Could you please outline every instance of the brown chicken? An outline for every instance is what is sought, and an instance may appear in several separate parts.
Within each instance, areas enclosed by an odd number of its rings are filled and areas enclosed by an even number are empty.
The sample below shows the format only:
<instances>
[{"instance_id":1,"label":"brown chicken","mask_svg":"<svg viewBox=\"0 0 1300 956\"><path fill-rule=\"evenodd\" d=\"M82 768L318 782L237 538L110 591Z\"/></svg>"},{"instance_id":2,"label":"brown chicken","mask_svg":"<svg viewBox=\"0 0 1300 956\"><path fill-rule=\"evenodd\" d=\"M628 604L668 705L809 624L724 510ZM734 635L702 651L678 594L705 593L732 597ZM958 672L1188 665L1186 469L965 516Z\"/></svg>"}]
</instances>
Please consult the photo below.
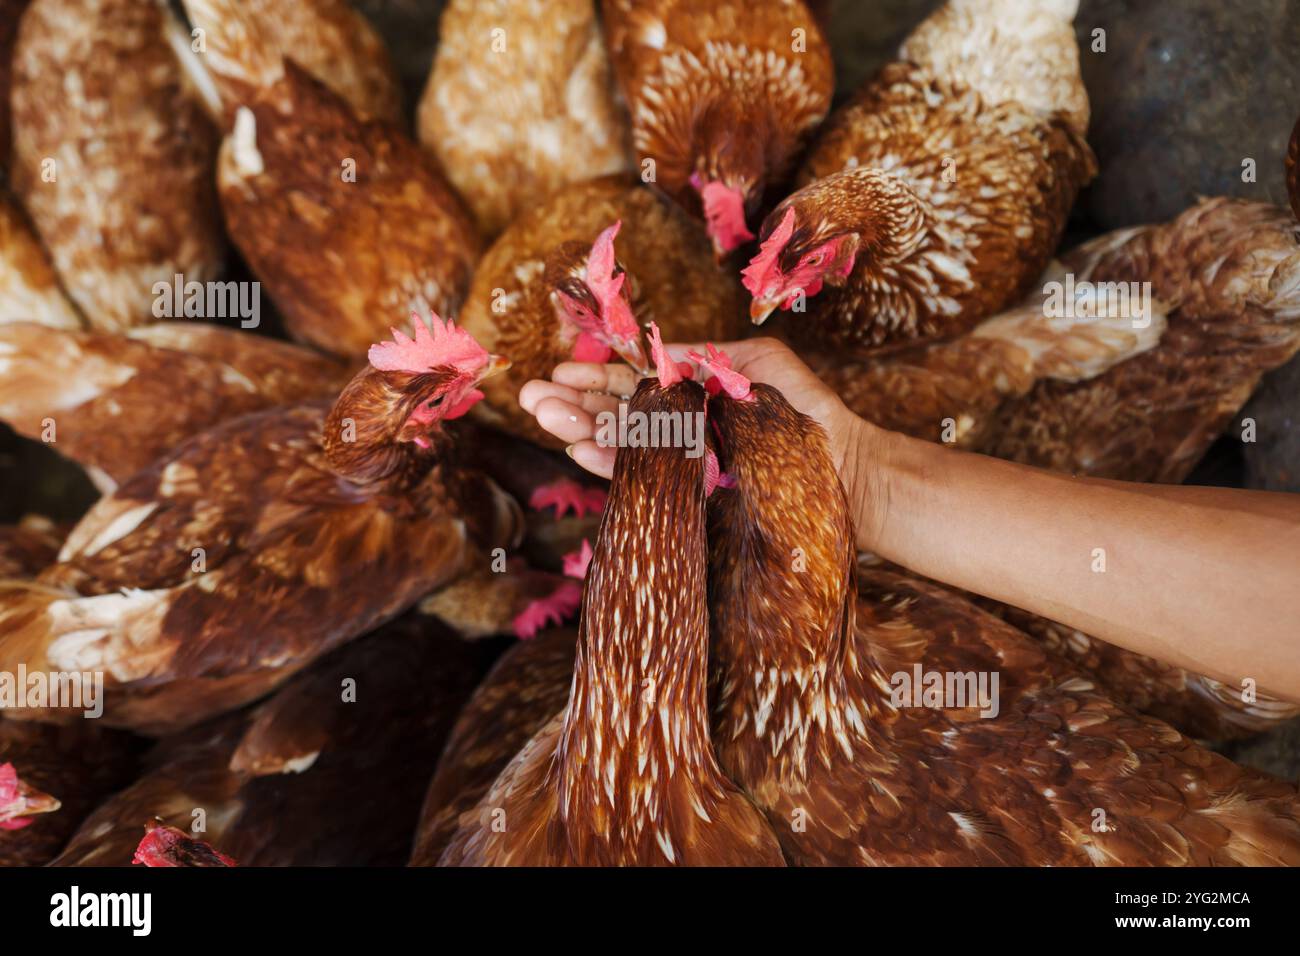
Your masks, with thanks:
<instances>
[{"instance_id":1,"label":"brown chicken","mask_svg":"<svg viewBox=\"0 0 1300 956\"><path fill-rule=\"evenodd\" d=\"M49 253L67 292L93 326L111 331L153 321L154 285L182 274L188 282L216 280L223 267L224 250L212 174L217 145L215 130L184 82L165 35L174 22L162 4L137 0L33 0L22 18L15 48L11 98L14 147L12 181Z\"/></svg>"},{"instance_id":2,"label":"brown chicken","mask_svg":"<svg viewBox=\"0 0 1300 956\"><path fill-rule=\"evenodd\" d=\"M96 810L81 827L54 865L125 865L131 861L146 825L157 819L246 866L398 866L406 861L430 765L436 760L457 713L486 667L488 656L481 645L470 645L429 620L407 615L321 659L255 708L161 742L145 774Z\"/></svg>"},{"instance_id":3,"label":"brown chicken","mask_svg":"<svg viewBox=\"0 0 1300 956\"><path fill-rule=\"evenodd\" d=\"M64 294L48 257L23 214L4 192L0 190L0 328L12 321L30 321L57 328L74 329L82 327L82 320L76 309Z\"/></svg>"},{"instance_id":4,"label":"brown chicken","mask_svg":"<svg viewBox=\"0 0 1300 956\"><path fill-rule=\"evenodd\" d=\"M281 60L287 57L346 101L359 117L402 123L400 86L385 46L367 19L342 0L181 0L192 25L203 32L203 50L196 51L217 89L224 126L233 122L234 111L260 87L271 87L279 77ZM249 75L251 65L269 72Z\"/></svg>"},{"instance_id":5,"label":"brown chicken","mask_svg":"<svg viewBox=\"0 0 1300 956\"><path fill-rule=\"evenodd\" d=\"M29 323L0 324L0 419L28 438L49 441L57 451L82 465L100 490L107 494L188 438L225 420L265 408L336 394L349 379L342 366L307 349L207 323L160 323L121 333L60 331Z\"/></svg>"},{"instance_id":6,"label":"brown chicken","mask_svg":"<svg viewBox=\"0 0 1300 956\"><path fill-rule=\"evenodd\" d=\"M1216 742L1245 738L1273 728L1300 714L1300 706L1257 692L1248 695L1245 690L1103 641L1074 628L1015 607L920 576L866 551L858 555L859 568L872 572L883 571L951 591L1042 642L1055 654L1067 659L1093 680L1105 695L1135 711L1165 721L1189 737Z\"/></svg>"},{"instance_id":7,"label":"brown chicken","mask_svg":"<svg viewBox=\"0 0 1300 956\"><path fill-rule=\"evenodd\" d=\"M1077 316L1048 319L1043 296L1036 293L1020 304L989 319L957 338L875 358L845 358L834 353L804 351L802 356L854 413L884 428L917 437L977 450L991 441L1003 404L1028 395L1039 381L1079 382L1093 379L1125 361L1156 347L1166 328L1166 305L1154 301L1146 321L1136 324L1129 315L1100 315L1082 309ZM1050 280L1064 279L1064 267L1056 263L1044 277Z\"/></svg>"},{"instance_id":8,"label":"brown chicken","mask_svg":"<svg viewBox=\"0 0 1300 956\"><path fill-rule=\"evenodd\" d=\"M816 17L801 0L717 0L707 5L685 0L603 0L602 9L609 54L631 113L634 151L643 178L706 221L715 252L720 258L754 237L747 225L759 213L766 189L787 179L805 139L829 110L834 81L830 50Z\"/></svg>"},{"instance_id":9,"label":"brown chicken","mask_svg":"<svg viewBox=\"0 0 1300 956\"><path fill-rule=\"evenodd\" d=\"M461 815L473 810L517 753L567 705L573 678L577 634L571 627L547 630L532 640L518 642L499 658L457 718L426 794L410 862L414 866L435 866L458 829Z\"/></svg>"},{"instance_id":10,"label":"brown chicken","mask_svg":"<svg viewBox=\"0 0 1300 956\"><path fill-rule=\"evenodd\" d=\"M1134 299L1149 297L1165 305L1169 323L1158 345L1093 377L1076 382L1042 380L1024 397L1003 405L982 449L998 456L1071 473L1133 481L1179 482L1183 480L1252 394L1264 374L1289 360L1300 347L1300 227L1287 211L1270 205L1214 198L1200 202L1169 223L1111 233L1083 245L1064 256L1064 265L1078 283L1111 284Z\"/></svg>"},{"instance_id":11,"label":"brown chicken","mask_svg":"<svg viewBox=\"0 0 1300 956\"><path fill-rule=\"evenodd\" d=\"M593 0L452 0L443 9L433 65L418 110L419 139L437 155L450 180L471 209L484 236L495 236L526 208L568 184L632 169L628 122L615 90Z\"/></svg>"},{"instance_id":12,"label":"brown chicken","mask_svg":"<svg viewBox=\"0 0 1300 956\"><path fill-rule=\"evenodd\" d=\"M958 335L1022 297L1039 277L1058 244L1076 193L1095 174L1095 161L1084 139L1088 111L1072 25L1074 0L1043 5L1034 0L953 0L919 27L903 47L900 61L887 66L827 122L798 177L801 188L778 205L762 224L760 250L744 271L754 321L761 322L777 308L792 309L791 327L802 339L841 352L863 353Z\"/></svg>"},{"instance_id":13,"label":"brown chicken","mask_svg":"<svg viewBox=\"0 0 1300 956\"><path fill-rule=\"evenodd\" d=\"M639 369L646 366L638 323L658 322L671 340L686 341L731 337L739 323L744 297L738 283L713 261L704 232L683 213L627 177L608 177L567 187L526 212L499 237L480 263L460 321L485 347L511 355L514 364L509 374L486 385L487 399L475 413L484 420L550 448L563 446L518 405L518 391L527 380L547 377L557 363L572 359L603 362L615 352Z\"/></svg>"},{"instance_id":14,"label":"brown chicken","mask_svg":"<svg viewBox=\"0 0 1300 956\"><path fill-rule=\"evenodd\" d=\"M706 695L707 616L705 602L704 457L688 458L681 448L621 448L584 595L569 705L532 738L504 770L473 811L466 813L440 862L444 865L701 865L782 864L776 840L752 805L719 771L709 740ZM644 381L631 401L632 412L695 415L703 412L704 393L656 349L659 382Z\"/></svg>"},{"instance_id":15,"label":"brown chicken","mask_svg":"<svg viewBox=\"0 0 1300 956\"><path fill-rule=\"evenodd\" d=\"M86 816L110 794L132 781L137 765L138 741L125 733L108 730L86 720L62 727L0 718L0 866L42 866L57 855Z\"/></svg>"},{"instance_id":16,"label":"brown chicken","mask_svg":"<svg viewBox=\"0 0 1300 956\"><path fill-rule=\"evenodd\" d=\"M747 383L721 362L709 414L731 482L716 493L710 523L710 586L716 695L713 739L724 770L767 812L788 859L803 864L1199 865L1300 863L1300 799L1294 787L1234 764L1200 747L1158 720L1133 716L1100 694L1077 670L1028 637L949 592L882 571L857 573L849 509L820 426L793 410L773 388Z\"/></svg>"},{"instance_id":17,"label":"brown chicken","mask_svg":"<svg viewBox=\"0 0 1300 956\"><path fill-rule=\"evenodd\" d=\"M224 75L250 89L236 112L234 124L221 149L218 170L220 200L232 239L276 303L292 336L350 360L359 360L370 342L384 334L392 316L409 313L455 315L462 303L480 248L472 223L429 155L389 122L359 119L339 96L268 44L239 43L239 58L222 61ZM230 29L243 13L223 4L223 29ZM251 20L240 27L249 36L259 35Z\"/></svg>"},{"instance_id":18,"label":"brown chicken","mask_svg":"<svg viewBox=\"0 0 1300 956\"><path fill-rule=\"evenodd\" d=\"M487 565L489 550L515 546L521 526L518 506L483 475L458 463L446 425L481 397L477 384L504 365L463 331L435 318L432 329L417 321L414 340L395 332L395 341L372 347L369 366L357 374L334 403L311 402L243 416L198 434L99 501L72 531L58 562L31 585L0 592L0 668L24 663L32 671L103 671L106 690L104 723L157 733L187 726L263 695L321 654L394 616L458 574ZM34 716L57 719L52 708Z\"/></svg>"}]
</instances>

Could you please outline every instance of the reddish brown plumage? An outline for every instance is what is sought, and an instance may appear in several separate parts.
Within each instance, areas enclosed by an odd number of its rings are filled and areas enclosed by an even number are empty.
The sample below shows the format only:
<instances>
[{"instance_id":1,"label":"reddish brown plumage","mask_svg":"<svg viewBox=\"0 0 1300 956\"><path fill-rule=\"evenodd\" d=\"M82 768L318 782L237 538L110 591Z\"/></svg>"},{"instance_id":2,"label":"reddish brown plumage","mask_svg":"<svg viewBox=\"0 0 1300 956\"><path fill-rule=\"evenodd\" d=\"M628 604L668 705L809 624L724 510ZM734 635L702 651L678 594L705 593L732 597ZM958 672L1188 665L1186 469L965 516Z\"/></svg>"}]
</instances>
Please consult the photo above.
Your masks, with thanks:
<instances>
[{"instance_id":1,"label":"reddish brown plumage","mask_svg":"<svg viewBox=\"0 0 1300 956\"><path fill-rule=\"evenodd\" d=\"M14 52L12 86L13 160L12 181L49 253L67 292L92 326L113 331L153 321L154 284L183 273L187 281L209 281L221 273L225 251L212 176L218 138L200 103L190 95L164 33L173 16L164 5L127 0L33 0L23 15Z\"/></svg>"},{"instance_id":2,"label":"reddish brown plumage","mask_svg":"<svg viewBox=\"0 0 1300 956\"><path fill-rule=\"evenodd\" d=\"M443 5L433 63L417 114L418 139L438 157L450 180L469 205L484 236L495 236L531 205L570 184L632 169L627 116L614 86L594 0L453 0Z\"/></svg>"},{"instance_id":3,"label":"reddish brown plumage","mask_svg":"<svg viewBox=\"0 0 1300 956\"><path fill-rule=\"evenodd\" d=\"M350 7L346 0L182 0L194 28L204 31L205 48L198 57L219 90L227 126L233 119L234 111L253 89L273 83L281 71L283 58L289 58L344 99L359 117L402 122L401 96L395 70L382 40L364 16Z\"/></svg>"},{"instance_id":4,"label":"reddish brown plumage","mask_svg":"<svg viewBox=\"0 0 1300 956\"><path fill-rule=\"evenodd\" d=\"M406 861L423 791L455 716L487 665L482 647L468 644L427 619L407 615L317 661L262 704L161 742L144 775L100 806L75 835L56 865L127 865L140 839L143 825L156 818L206 842L244 866L398 866ZM204 810L205 831L193 832L196 807Z\"/></svg>"},{"instance_id":5,"label":"reddish brown plumage","mask_svg":"<svg viewBox=\"0 0 1300 956\"><path fill-rule=\"evenodd\" d=\"M991 5L951 4L969 15L961 33L944 9L919 29L899 62L888 65L826 123L799 175L800 188L765 219L760 238L769 241L790 209L794 212L793 234L784 244L763 247L771 263L748 277L757 320L776 308L797 308L784 320L809 341L838 350L864 352L955 336L1024 295L1047 263L1058 242L1077 191L1095 173L1095 162L1084 138L1086 107L1068 18L1023 4L1016 21L1005 22ZM1014 54L1036 63L1061 56L1059 109L1040 103L1043 92L1028 74L1001 80L1006 57ZM994 33L998 42L979 47L970 38L974 30ZM799 288L805 292L807 314L800 314L792 296ZM1048 21L1053 44L1044 43L1043 20ZM817 259L816 252L833 242L837 244Z\"/></svg>"},{"instance_id":6,"label":"reddish brown plumage","mask_svg":"<svg viewBox=\"0 0 1300 956\"><path fill-rule=\"evenodd\" d=\"M86 468L102 491L108 492L188 439L224 420L270 407L338 393L348 377L340 364L301 347L205 323L159 323L126 333L61 331L30 323L0 324L0 417L22 435L36 440L49 439L49 422L53 422L53 448Z\"/></svg>"},{"instance_id":7,"label":"reddish brown plumage","mask_svg":"<svg viewBox=\"0 0 1300 956\"><path fill-rule=\"evenodd\" d=\"M800 0L724 0L703 5L681 0L603 0L602 11L610 57L631 113L634 152L638 162L653 160L656 187L696 214L703 214L700 184L717 183L737 194L751 230L767 187L782 182L788 175L806 136L828 111L834 82L830 51L816 18Z\"/></svg>"},{"instance_id":8,"label":"reddish brown plumage","mask_svg":"<svg viewBox=\"0 0 1300 956\"><path fill-rule=\"evenodd\" d=\"M723 465L736 479L735 487L716 492L711 532L711 600L717 693L713 740L724 768L767 812L790 860L810 864L1295 864L1300 862L1300 804L1294 787L1235 765L1195 744L1160 721L1133 716L1104 697L1072 665L952 593L884 571L864 571L855 587L854 532L821 428L794 411L771 389L755 386L756 403L714 398L709 412L719 431ZM981 720L977 708L899 706L890 693L894 675L918 665L926 671L999 674L999 713Z\"/></svg>"},{"instance_id":9,"label":"reddish brown plumage","mask_svg":"<svg viewBox=\"0 0 1300 956\"><path fill-rule=\"evenodd\" d=\"M388 619L465 570L487 565L489 549L516 545L520 528L519 508L482 475L458 465L451 440L437 419L420 425L418 416L455 381L457 390L473 382L446 366L427 373L380 372L368 367L355 377L332 408L319 401L236 418L193 437L96 504L69 537L61 562L40 575L39 588L1 592L0 660L41 668L104 670L108 694L104 722L161 732L237 707L278 685L318 655Z\"/></svg>"},{"instance_id":10,"label":"reddish brown plumage","mask_svg":"<svg viewBox=\"0 0 1300 956\"><path fill-rule=\"evenodd\" d=\"M21 829L0 829L0 866L40 866L57 855L86 816L110 794L131 782L137 770L138 742L129 735L97 726L94 721L82 720L63 728L0 717L0 764L13 763L20 779L59 800L59 809L41 814Z\"/></svg>"},{"instance_id":11,"label":"reddish brown plumage","mask_svg":"<svg viewBox=\"0 0 1300 956\"><path fill-rule=\"evenodd\" d=\"M0 525L0 579L14 579L34 576L54 561L65 537L67 528L61 528L42 516L28 514L17 525Z\"/></svg>"},{"instance_id":12,"label":"reddish brown plumage","mask_svg":"<svg viewBox=\"0 0 1300 956\"><path fill-rule=\"evenodd\" d=\"M617 458L610 496L587 581L569 705L534 736L504 770L473 811L465 814L441 861L445 865L499 864L781 864L774 838L748 800L721 775L709 744L706 702L706 633L703 457L688 459L680 448L622 448ZM665 389L647 380L631 401L633 411L695 414L703 410L703 389L687 381Z\"/></svg>"},{"instance_id":13,"label":"reddish brown plumage","mask_svg":"<svg viewBox=\"0 0 1300 956\"><path fill-rule=\"evenodd\" d=\"M64 294L49 258L25 215L4 191L0 188L0 324L22 321L38 322L51 327L73 329L80 328L83 322L75 307Z\"/></svg>"},{"instance_id":14,"label":"reddish brown plumage","mask_svg":"<svg viewBox=\"0 0 1300 956\"><path fill-rule=\"evenodd\" d=\"M510 355L514 363L508 373L485 384L487 399L475 412L486 421L551 448L563 446L518 405L518 391L527 380L547 377L557 363L573 359L575 336L557 315L555 296L557 288L576 293L585 283L588 252L599 234L616 222L623 222L615 243L618 264L626 271L626 291L637 323L658 322L671 340L729 339L737 332L744 297L737 281L714 262L704 230L679 210L631 179L615 176L568 186L524 213L496 241L478 266L460 321L488 349Z\"/></svg>"},{"instance_id":15,"label":"reddish brown plumage","mask_svg":"<svg viewBox=\"0 0 1300 956\"><path fill-rule=\"evenodd\" d=\"M1151 283L1150 294L1168 315L1168 326L1156 346L1095 376L1077 382L1045 380L1001 409L983 449L999 456L1057 470L1131 481L1181 482L1243 406L1265 373L1291 359L1300 345L1300 228L1286 209L1220 198L1202 201L1168 223L1111 233L1084 244L1064 256L1064 266L1077 280L1098 283Z\"/></svg>"},{"instance_id":16,"label":"reddish brown plumage","mask_svg":"<svg viewBox=\"0 0 1300 956\"><path fill-rule=\"evenodd\" d=\"M410 863L416 866L435 866L460 826L461 815L473 810L517 753L567 705L572 681L577 632L570 628L551 629L530 641L517 643L498 659L457 718L426 795Z\"/></svg>"},{"instance_id":17,"label":"reddish brown plumage","mask_svg":"<svg viewBox=\"0 0 1300 956\"><path fill-rule=\"evenodd\" d=\"M233 240L274 299L292 336L350 360L360 360L370 342L385 335L394 318L411 312L455 315L460 308L480 246L471 222L429 155L390 123L358 120L344 101L289 60L279 81L250 95L242 117L222 148L218 179L222 208Z\"/></svg>"}]
</instances>

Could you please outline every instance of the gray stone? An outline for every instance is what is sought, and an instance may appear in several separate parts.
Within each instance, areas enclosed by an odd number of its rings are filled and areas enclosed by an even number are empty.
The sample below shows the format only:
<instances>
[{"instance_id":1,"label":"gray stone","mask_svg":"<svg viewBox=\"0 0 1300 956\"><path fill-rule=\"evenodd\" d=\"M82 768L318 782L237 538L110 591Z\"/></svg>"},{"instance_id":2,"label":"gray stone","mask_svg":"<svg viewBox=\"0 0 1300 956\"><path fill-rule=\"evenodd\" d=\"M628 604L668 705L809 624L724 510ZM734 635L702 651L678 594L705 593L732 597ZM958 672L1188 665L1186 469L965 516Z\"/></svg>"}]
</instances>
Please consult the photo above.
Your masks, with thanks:
<instances>
[{"instance_id":1,"label":"gray stone","mask_svg":"<svg viewBox=\"0 0 1300 956\"><path fill-rule=\"evenodd\" d=\"M1098 156L1102 172L1084 199L1098 229L1110 229L1172 218L1202 195L1225 195L1286 205L1281 159L1300 104L1300 72L1294 60L1300 45L1300 0L1252 0L1247 4L1208 0L1083 0L1076 21L1083 73L1093 107L1089 140ZM1256 183L1242 182L1242 163L1247 157L1256 160ZM1105 29L1106 53L1091 52L1092 32Z\"/></svg>"}]
</instances>

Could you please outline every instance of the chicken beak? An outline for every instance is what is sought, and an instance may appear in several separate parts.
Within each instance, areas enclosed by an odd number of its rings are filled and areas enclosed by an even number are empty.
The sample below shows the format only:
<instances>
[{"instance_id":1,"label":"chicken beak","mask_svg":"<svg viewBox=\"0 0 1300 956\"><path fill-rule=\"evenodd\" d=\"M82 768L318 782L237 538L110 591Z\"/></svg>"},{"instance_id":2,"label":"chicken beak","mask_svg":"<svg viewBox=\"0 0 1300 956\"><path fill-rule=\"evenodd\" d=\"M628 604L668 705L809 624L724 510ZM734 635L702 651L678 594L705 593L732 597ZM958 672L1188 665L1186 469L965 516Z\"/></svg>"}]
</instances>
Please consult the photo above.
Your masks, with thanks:
<instances>
[{"instance_id":1,"label":"chicken beak","mask_svg":"<svg viewBox=\"0 0 1300 956\"><path fill-rule=\"evenodd\" d=\"M61 801L20 781L18 785L18 798L16 807L11 806L10 812L6 813L4 809L0 809L0 828L5 829L20 828L32 822L31 818L37 815L57 811L61 806Z\"/></svg>"},{"instance_id":2,"label":"chicken beak","mask_svg":"<svg viewBox=\"0 0 1300 956\"><path fill-rule=\"evenodd\" d=\"M780 305L779 299L754 298L751 302L749 312L753 324L761 326L766 320Z\"/></svg>"},{"instance_id":3,"label":"chicken beak","mask_svg":"<svg viewBox=\"0 0 1300 956\"><path fill-rule=\"evenodd\" d=\"M477 382L481 382L486 379L506 371L512 366L512 362L504 356L492 354L478 377Z\"/></svg>"},{"instance_id":4,"label":"chicken beak","mask_svg":"<svg viewBox=\"0 0 1300 956\"><path fill-rule=\"evenodd\" d=\"M650 374L649 368L639 337L622 340L616 340L612 346L615 352L630 366L640 374L645 375Z\"/></svg>"}]
</instances>

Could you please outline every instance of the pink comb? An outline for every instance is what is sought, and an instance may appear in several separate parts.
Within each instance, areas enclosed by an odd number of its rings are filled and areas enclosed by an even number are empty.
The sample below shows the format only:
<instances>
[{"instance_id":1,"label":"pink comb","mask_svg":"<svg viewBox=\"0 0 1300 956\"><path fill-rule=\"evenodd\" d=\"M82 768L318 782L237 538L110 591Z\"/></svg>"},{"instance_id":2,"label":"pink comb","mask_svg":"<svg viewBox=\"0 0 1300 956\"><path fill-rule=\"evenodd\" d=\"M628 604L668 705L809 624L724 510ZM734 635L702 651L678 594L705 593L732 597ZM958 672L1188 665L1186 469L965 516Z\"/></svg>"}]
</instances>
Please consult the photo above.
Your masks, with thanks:
<instances>
[{"instance_id":1,"label":"pink comb","mask_svg":"<svg viewBox=\"0 0 1300 956\"><path fill-rule=\"evenodd\" d=\"M629 304L621 294L627 274L618 271L615 258L614 241L621 228L620 219L599 234L589 253L586 270L586 284L601 306L603 325L609 334L624 337L635 337L639 330Z\"/></svg>"},{"instance_id":2,"label":"pink comb","mask_svg":"<svg viewBox=\"0 0 1300 956\"><path fill-rule=\"evenodd\" d=\"M585 579L594 552L588 540L584 538L580 549L563 556L563 572L565 576L580 580Z\"/></svg>"},{"instance_id":3,"label":"pink comb","mask_svg":"<svg viewBox=\"0 0 1300 956\"><path fill-rule=\"evenodd\" d=\"M754 234L748 230L745 220L744 201L739 191L730 188L720 182L705 182L698 172L691 175L690 183L699 193L710 233L723 252L730 252L743 243L754 238Z\"/></svg>"},{"instance_id":4,"label":"pink comb","mask_svg":"<svg viewBox=\"0 0 1300 956\"><path fill-rule=\"evenodd\" d=\"M736 482L734 475L722 472L716 454L710 449L706 449L705 466L705 484L706 498L712 494L717 487L731 488L735 486Z\"/></svg>"},{"instance_id":5,"label":"pink comb","mask_svg":"<svg viewBox=\"0 0 1300 956\"><path fill-rule=\"evenodd\" d=\"M482 369L489 359L489 354L469 333L449 322L445 322L435 314L431 314L431 326L427 324L413 311L414 340L395 328L391 329L394 341L372 345L368 353L369 363L377 370L422 373L444 366L454 367L464 374L472 375Z\"/></svg>"},{"instance_id":6,"label":"pink comb","mask_svg":"<svg viewBox=\"0 0 1300 956\"><path fill-rule=\"evenodd\" d=\"M148 867L236 867L236 862L204 841L193 839L177 828L156 823L151 821L143 838L136 849L131 862Z\"/></svg>"},{"instance_id":7,"label":"pink comb","mask_svg":"<svg viewBox=\"0 0 1300 956\"><path fill-rule=\"evenodd\" d=\"M666 388L686 378L692 377L693 371L688 363L684 362L678 363L671 359L664 348L659 330L656 324L651 322L649 335L651 346L652 359L657 371L660 387Z\"/></svg>"},{"instance_id":8,"label":"pink comb","mask_svg":"<svg viewBox=\"0 0 1300 956\"><path fill-rule=\"evenodd\" d=\"M778 227L761 243L759 251L745 268L741 270L743 284L753 297L759 297L771 285L780 281L781 272L776 262L778 256L793 234L795 226L795 213L793 207L788 207Z\"/></svg>"},{"instance_id":9,"label":"pink comb","mask_svg":"<svg viewBox=\"0 0 1300 956\"><path fill-rule=\"evenodd\" d=\"M0 802L12 802L18 798L18 778L15 767L11 763L0 764Z\"/></svg>"},{"instance_id":10,"label":"pink comb","mask_svg":"<svg viewBox=\"0 0 1300 956\"><path fill-rule=\"evenodd\" d=\"M580 518L587 514L598 514L602 512L607 500L607 492L601 487L583 485L572 479L565 477L537 487L532 493L529 500L529 508L539 511L554 505L557 520L571 510L574 516Z\"/></svg>"},{"instance_id":11,"label":"pink comb","mask_svg":"<svg viewBox=\"0 0 1300 956\"><path fill-rule=\"evenodd\" d=\"M732 369L732 361L728 355L715 347L712 343L707 343L706 348L708 353L707 357L693 350L688 352L688 357L711 373L712 377L706 381L706 390L713 396L724 390L731 398L743 401L755 401L750 380Z\"/></svg>"},{"instance_id":12,"label":"pink comb","mask_svg":"<svg viewBox=\"0 0 1300 956\"><path fill-rule=\"evenodd\" d=\"M530 602L522 612L513 619L512 626L516 637L526 640L534 637L539 631L552 624L559 624L576 612L581 605L582 587L573 581L564 581L551 595Z\"/></svg>"}]
</instances>

